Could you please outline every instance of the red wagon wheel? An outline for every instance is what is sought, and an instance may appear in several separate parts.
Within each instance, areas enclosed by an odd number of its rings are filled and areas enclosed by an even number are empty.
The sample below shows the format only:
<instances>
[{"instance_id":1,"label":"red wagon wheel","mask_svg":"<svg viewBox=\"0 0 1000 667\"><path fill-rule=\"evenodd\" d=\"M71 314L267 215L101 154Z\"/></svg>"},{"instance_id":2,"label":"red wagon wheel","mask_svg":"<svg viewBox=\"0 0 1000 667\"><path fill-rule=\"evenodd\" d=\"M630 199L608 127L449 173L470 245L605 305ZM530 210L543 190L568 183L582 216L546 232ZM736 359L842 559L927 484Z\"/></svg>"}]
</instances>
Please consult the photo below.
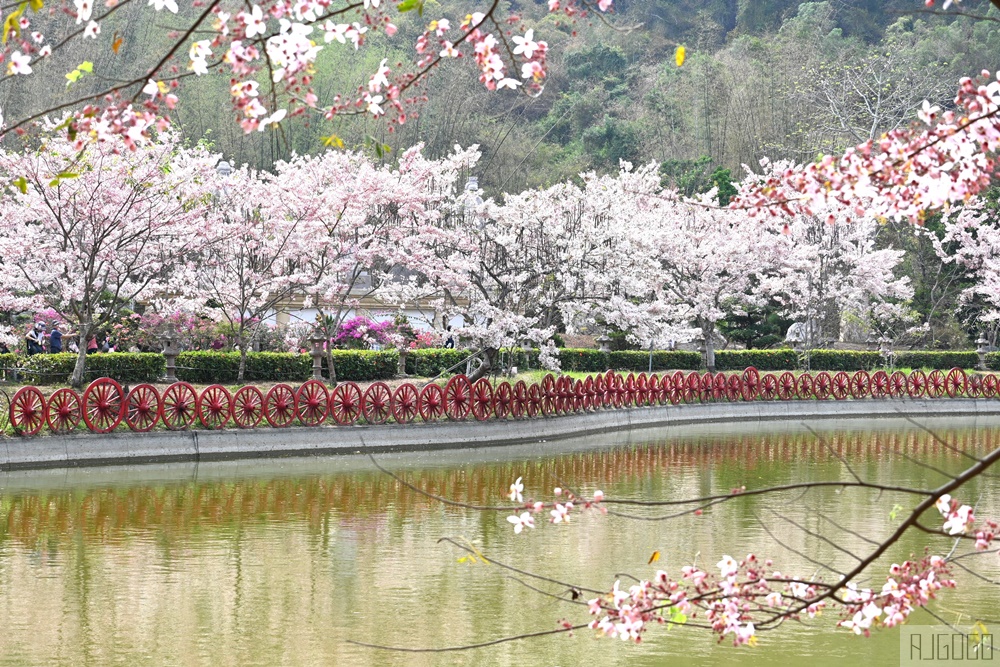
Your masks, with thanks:
<instances>
[{"instance_id":1,"label":"red wagon wheel","mask_svg":"<svg viewBox=\"0 0 1000 667\"><path fill-rule=\"evenodd\" d=\"M141 384L132 388L127 395L125 421L130 429L137 432L147 432L153 429L159 420L161 411L161 398L155 387L149 384Z\"/></svg>"},{"instance_id":2,"label":"red wagon wheel","mask_svg":"<svg viewBox=\"0 0 1000 667\"><path fill-rule=\"evenodd\" d=\"M40 390L31 386L27 386L20 389L16 392L10 404L9 413L10 424L18 435L36 435L45 423L46 401Z\"/></svg>"},{"instance_id":3,"label":"red wagon wheel","mask_svg":"<svg viewBox=\"0 0 1000 667\"><path fill-rule=\"evenodd\" d=\"M472 400L472 387L465 375L456 375L449 380L445 387L444 393L445 399L445 411L447 416L450 420L457 421L464 420L470 412Z\"/></svg>"},{"instance_id":4,"label":"red wagon wheel","mask_svg":"<svg viewBox=\"0 0 1000 667\"><path fill-rule=\"evenodd\" d=\"M850 378L849 388L852 398L861 399L867 397L870 391L871 378L867 371L859 370Z\"/></svg>"},{"instance_id":5,"label":"red wagon wheel","mask_svg":"<svg viewBox=\"0 0 1000 667\"><path fill-rule=\"evenodd\" d=\"M714 377L709 371L700 376L699 395L701 402L707 402L711 400L714 394Z\"/></svg>"},{"instance_id":6,"label":"red wagon wheel","mask_svg":"<svg viewBox=\"0 0 1000 667\"><path fill-rule=\"evenodd\" d=\"M51 431L57 433L65 433L73 431L79 423L82 417L82 411L80 398L73 389L62 388L51 394L46 404L45 419Z\"/></svg>"},{"instance_id":7,"label":"red wagon wheel","mask_svg":"<svg viewBox=\"0 0 1000 667\"><path fill-rule=\"evenodd\" d=\"M329 403L329 413L339 425L352 425L361 417L363 398L362 393L358 385L352 381L339 384L332 393Z\"/></svg>"},{"instance_id":8,"label":"red wagon wheel","mask_svg":"<svg viewBox=\"0 0 1000 667\"><path fill-rule=\"evenodd\" d=\"M696 400L700 399L701 391L701 377L697 372L691 371L686 377L686 381L684 391L684 399L686 403L692 403Z\"/></svg>"},{"instance_id":9,"label":"red wagon wheel","mask_svg":"<svg viewBox=\"0 0 1000 667\"><path fill-rule=\"evenodd\" d=\"M590 397L583 381L578 379L574 384L574 410L577 412L589 410L590 406Z\"/></svg>"},{"instance_id":10,"label":"red wagon wheel","mask_svg":"<svg viewBox=\"0 0 1000 667\"><path fill-rule=\"evenodd\" d=\"M734 374L727 377L726 382L726 399L731 402L736 402L741 400L743 396L743 385L742 376Z\"/></svg>"},{"instance_id":11,"label":"red wagon wheel","mask_svg":"<svg viewBox=\"0 0 1000 667\"><path fill-rule=\"evenodd\" d=\"M217 430L223 428L229 420L231 412L232 397L229 391L223 386L216 384L210 386L203 390L196 402L196 408L200 422L207 428Z\"/></svg>"},{"instance_id":12,"label":"red wagon wheel","mask_svg":"<svg viewBox=\"0 0 1000 667\"><path fill-rule=\"evenodd\" d=\"M573 380L566 376L561 376L557 382L558 408L560 413L568 413L574 411L575 407L575 390Z\"/></svg>"},{"instance_id":13,"label":"red wagon wheel","mask_svg":"<svg viewBox=\"0 0 1000 667\"><path fill-rule=\"evenodd\" d=\"M532 418L537 416L541 412L544 401L541 388L536 384L532 384L528 390L528 398L526 406L526 412L527 416Z\"/></svg>"},{"instance_id":14,"label":"red wagon wheel","mask_svg":"<svg viewBox=\"0 0 1000 667\"><path fill-rule=\"evenodd\" d=\"M636 390L639 392L644 392L648 391L648 378L645 372L640 372L638 376L636 376Z\"/></svg>"},{"instance_id":15,"label":"red wagon wheel","mask_svg":"<svg viewBox=\"0 0 1000 667\"><path fill-rule=\"evenodd\" d=\"M967 393L968 378L964 370L956 367L949 370L945 380L945 390L950 398L954 398Z\"/></svg>"},{"instance_id":16,"label":"red wagon wheel","mask_svg":"<svg viewBox=\"0 0 1000 667\"><path fill-rule=\"evenodd\" d=\"M637 386L637 380L634 373L629 373L624 382L624 388L623 403L626 407L630 406L636 402Z\"/></svg>"},{"instance_id":17,"label":"red wagon wheel","mask_svg":"<svg viewBox=\"0 0 1000 667\"><path fill-rule=\"evenodd\" d=\"M836 400L845 400L850 394L851 377L846 372L840 371L833 376L832 387L831 391Z\"/></svg>"},{"instance_id":18,"label":"red wagon wheel","mask_svg":"<svg viewBox=\"0 0 1000 667\"><path fill-rule=\"evenodd\" d=\"M595 408L600 408L607 405L606 398L606 393L607 389L605 380L603 375L599 374L593 378L593 387L594 395L593 400Z\"/></svg>"},{"instance_id":19,"label":"red wagon wheel","mask_svg":"<svg viewBox=\"0 0 1000 667\"><path fill-rule=\"evenodd\" d=\"M723 373L718 373L713 376L712 396L713 400L721 400L727 396L727 376Z\"/></svg>"},{"instance_id":20,"label":"red wagon wheel","mask_svg":"<svg viewBox=\"0 0 1000 667\"><path fill-rule=\"evenodd\" d=\"M379 381L371 384L364 392L361 405L362 413L367 423L372 424L382 424L387 421L391 413L392 391L384 382Z\"/></svg>"},{"instance_id":21,"label":"red wagon wheel","mask_svg":"<svg viewBox=\"0 0 1000 667\"><path fill-rule=\"evenodd\" d=\"M405 383L396 388L391 397L390 407L393 417L398 424L406 424L412 422L419 414L419 393L413 384L409 383Z\"/></svg>"},{"instance_id":22,"label":"red wagon wheel","mask_svg":"<svg viewBox=\"0 0 1000 667\"><path fill-rule=\"evenodd\" d=\"M277 384L267 392L264 402L264 416L268 423L274 428L286 428L295 420L295 391L286 384Z\"/></svg>"},{"instance_id":23,"label":"red wagon wheel","mask_svg":"<svg viewBox=\"0 0 1000 667\"><path fill-rule=\"evenodd\" d=\"M750 396L745 400L754 400L759 395L760 389L760 375L758 371L755 367L751 366L745 369L742 375L743 382L746 389L745 392L745 396Z\"/></svg>"},{"instance_id":24,"label":"red wagon wheel","mask_svg":"<svg viewBox=\"0 0 1000 667\"><path fill-rule=\"evenodd\" d=\"M684 374L679 371L670 376L665 375L662 381L667 393L667 399L673 405L679 404L683 398L684 384Z\"/></svg>"},{"instance_id":25,"label":"red wagon wheel","mask_svg":"<svg viewBox=\"0 0 1000 667\"><path fill-rule=\"evenodd\" d=\"M814 394L814 382L810 373L806 372L801 374L796 378L795 385L796 394L800 399L807 400L813 398Z\"/></svg>"},{"instance_id":26,"label":"red wagon wheel","mask_svg":"<svg viewBox=\"0 0 1000 667\"><path fill-rule=\"evenodd\" d=\"M654 373L648 377L647 391L649 395L649 404L664 404L666 394L663 388L660 377Z\"/></svg>"},{"instance_id":27,"label":"red wagon wheel","mask_svg":"<svg viewBox=\"0 0 1000 667\"><path fill-rule=\"evenodd\" d=\"M907 378L907 392L910 398L919 398L925 395L927 387L927 378L923 371L917 370L911 372Z\"/></svg>"},{"instance_id":28,"label":"red wagon wheel","mask_svg":"<svg viewBox=\"0 0 1000 667\"><path fill-rule=\"evenodd\" d=\"M620 408L626 404L627 400L626 380L621 375L615 375L611 389L611 394L613 401L613 407Z\"/></svg>"},{"instance_id":29,"label":"red wagon wheel","mask_svg":"<svg viewBox=\"0 0 1000 667\"><path fill-rule=\"evenodd\" d=\"M761 377L760 384L759 395L765 400L772 400L778 395L778 382L776 377L772 373L767 373Z\"/></svg>"},{"instance_id":30,"label":"red wagon wheel","mask_svg":"<svg viewBox=\"0 0 1000 667\"><path fill-rule=\"evenodd\" d=\"M795 389L796 385L794 375L790 372L785 371L777 379L778 384L777 393L779 400L785 401L794 399L796 395Z\"/></svg>"},{"instance_id":31,"label":"red wagon wheel","mask_svg":"<svg viewBox=\"0 0 1000 667\"><path fill-rule=\"evenodd\" d=\"M822 371L816 375L813 385L813 393L818 400L827 400L832 393L833 387L833 380L830 374L826 371Z\"/></svg>"},{"instance_id":32,"label":"red wagon wheel","mask_svg":"<svg viewBox=\"0 0 1000 667\"><path fill-rule=\"evenodd\" d=\"M551 373L544 376L541 383L541 389L544 395L548 396L551 395L555 396L556 386L556 379Z\"/></svg>"},{"instance_id":33,"label":"red wagon wheel","mask_svg":"<svg viewBox=\"0 0 1000 667\"><path fill-rule=\"evenodd\" d=\"M440 419L445 415L445 403L444 394L440 386L436 384L428 384L420 392L418 405L420 415L423 421L428 422Z\"/></svg>"},{"instance_id":34,"label":"red wagon wheel","mask_svg":"<svg viewBox=\"0 0 1000 667\"><path fill-rule=\"evenodd\" d=\"M872 374L870 385L872 398L884 398L890 394L890 388L889 375L884 371L880 370Z\"/></svg>"},{"instance_id":35,"label":"red wagon wheel","mask_svg":"<svg viewBox=\"0 0 1000 667\"><path fill-rule=\"evenodd\" d=\"M119 383L109 378L100 378L91 383L84 392L82 397L83 417L89 429L97 433L107 433L115 429L122 421L125 411L125 395Z\"/></svg>"},{"instance_id":36,"label":"red wagon wheel","mask_svg":"<svg viewBox=\"0 0 1000 667\"><path fill-rule=\"evenodd\" d=\"M986 398L993 398L997 396L1000 389L1000 383L998 383L997 377L992 374L988 374L983 379L983 396Z\"/></svg>"},{"instance_id":37,"label":"red wagon wheel","mask_svg":"<svg viewBox=\"0 0 1000 667\"><path fill-rule=\"evenodd\" d=\"M966 393L970 398L980 398L983 394L983 378L981 375L975 374L968 377Z\"/></svg>"},{"instance_id":38,"label":"red wagon wheel","mask_svg":"<svg viewBox=\"0 0 1000 667\"><path fill-rule=\"evenodd\" d=\"M927 396L930 398L938 398L942 396L945 390L945 375L939 370L936 369L927 375Z\"/></svg>"},{"instance_id":39,"label":"red wagon wheel","mask_svg":"<svg viewBox=\"0 0 1000 667\"><path fill-rule=\"evenodd\" d=\"M329 410L329 391L324 383L316 379L307 381L300 386L295 393L295 412L301 424L310 427L318 426L326 420ZM387 394L389 389L383 384ZM385 412L388 417L388 406ZM388 404L388 397L385 402Z\"/></svg>"},{"instance_id":40,"label":"red wagon wheel","mask_svg":"<svg viewBox=\"0 0 1000 667\"><path fill-rule=\"evenodd\" d=\"M254 428L259 425L264 417L264 395L256 386L245 386L237 390L233 398L231 414L234 421L239 428Z\"/></svg>"},{"instance_id":41,"label":"red wagon wheel","mask_svg":"<svg viewBox=\"0 0 1000 667\"><path fill-rule=\"evenodd\" d=\"M486 378L482 378L471 386L470 410L477 421L484 421L490 419L494 414L494 394L493 387Z\"/></svg>"},{"instance_id":42,"label":"red wagon wheel","mask_svg":"<svg viewBox=\"0 0 1000 667\"><path fill-rule=\"evenodd\" d=\"M585 406L588 411L599 407L601 398L600 398L596 388L594 379L589 375L584 381L584 390L587 396L587 400Z\"/></svg>"},{"instance_id":43,"label":"red wagon wheel","mask_svg":"<svg viewBox=\"0 0 1000 667\"><path fill-rule=\"evenodd\" d=\"M493 412L496 417L501 420L506 419L511 412L513 400L513 390L509 382L503 381L495 388L493 400Z\"/></svg>"},{"instance_id":44,"label":"red wagon wheel","mask_svg":"<svg viewBox=\"0 0 1000 667\"><path fill-rule=\"evenodd\" d=\"M511 416L515 419L519 419L523 417L527 411L528 395L528 389L526 385L523 381L519 380L513 387L512 392L512 397L510 409Z\"/></svg>"},{"instance_id":45,"label":"red wagon wheel","mask_svg":"<svg viewBox=\"0 0 1000 667\"><path fill-rule=\"evenodd\" d=\"M196 405L197 401L197 394L193 386L185 382L177 382L170 385L164 392L162 396L160 417L166 427L170 430L183 430L189 428L197 417Z\"/></svg>"},{"instance_id":46,"label":"red wagon wheel","mask_svg":"<svg viewBox=\"0 0 1000 667\"><path fill-rule=\"evenodd\" d=\"M907 391L907 379L905 374L900 371L895 371L889 378L889 388L888 386L889 395L893 398L898 398L904 396Z\"/></svg>"}]
</instances>

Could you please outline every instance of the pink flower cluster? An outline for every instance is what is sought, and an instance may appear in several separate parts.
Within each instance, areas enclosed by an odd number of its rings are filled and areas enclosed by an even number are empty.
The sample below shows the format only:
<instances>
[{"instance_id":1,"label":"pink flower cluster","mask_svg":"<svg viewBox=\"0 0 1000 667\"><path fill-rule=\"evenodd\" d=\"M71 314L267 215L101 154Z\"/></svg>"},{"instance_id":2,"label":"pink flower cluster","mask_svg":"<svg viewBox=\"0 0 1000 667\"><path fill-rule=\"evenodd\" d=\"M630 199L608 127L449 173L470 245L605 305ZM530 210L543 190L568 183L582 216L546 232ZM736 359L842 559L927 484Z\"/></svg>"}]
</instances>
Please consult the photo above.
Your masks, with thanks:
<instances>
[{"instance_id":1,"label":"pink flower cluster","mask_svg":"<svg viewBox=\"0 0 1000 667\"><path fill-rule=\"evenodd\" d=\"M849 150L841 157L827 156L810 165L790 167L766 178L742 192L732 203L733 207L767 211L773 215L811 214L833 201L851 209L857 214L885 218L905 218L921 223L927 212L965 201L986 189L998 170L994 153L1000 145L1000 84L985 69L977 81L968 77L962 79L952 108L944 111L925 102L918 115L923 124L893 131Z\"/></svg>"}]
</instances>

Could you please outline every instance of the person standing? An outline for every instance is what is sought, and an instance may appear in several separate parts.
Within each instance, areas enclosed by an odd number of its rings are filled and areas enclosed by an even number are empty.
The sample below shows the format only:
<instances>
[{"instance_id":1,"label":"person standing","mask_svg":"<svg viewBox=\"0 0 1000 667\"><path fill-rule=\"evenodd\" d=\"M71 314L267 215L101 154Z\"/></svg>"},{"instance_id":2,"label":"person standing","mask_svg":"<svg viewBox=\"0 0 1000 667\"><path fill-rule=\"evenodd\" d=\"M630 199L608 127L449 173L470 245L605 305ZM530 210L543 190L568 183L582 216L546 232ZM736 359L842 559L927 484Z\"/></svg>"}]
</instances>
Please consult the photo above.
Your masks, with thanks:
<instances>
[{"instance_id":1,"label":"person standing","mask_svg":"<svg viewBox=\"0 0 1000 667\"><path fill-rule=\"evenodd\" d=\"M60 330L58 322L54 322L52 325L51 331L49 335L49 347L50 353L55 354L61 353L63 350L63 346L62 339L63 335Z\"/></svg>"},{"instance_id":2,"label":"person standing","mask_svg":"<svg viewBox=\"0 0 1000 667\"><path fill-rule=\"evenodd\" d=\"M27 352L28 356L44 353L44 340L45 336L43 323L37 321L26 336Z\"/></svg>"},{"instance_id":3,"label":"person standing","mask_svg":"<svg viewBox=\"0 0 1000 667\"><path fill-rule=\"evenodd\" d=\"M453 335L451 326L447 326L446 336L446 340L443 346L448 349L454 349L455 345L454 335Z\"/></svg>"}]
</instances>

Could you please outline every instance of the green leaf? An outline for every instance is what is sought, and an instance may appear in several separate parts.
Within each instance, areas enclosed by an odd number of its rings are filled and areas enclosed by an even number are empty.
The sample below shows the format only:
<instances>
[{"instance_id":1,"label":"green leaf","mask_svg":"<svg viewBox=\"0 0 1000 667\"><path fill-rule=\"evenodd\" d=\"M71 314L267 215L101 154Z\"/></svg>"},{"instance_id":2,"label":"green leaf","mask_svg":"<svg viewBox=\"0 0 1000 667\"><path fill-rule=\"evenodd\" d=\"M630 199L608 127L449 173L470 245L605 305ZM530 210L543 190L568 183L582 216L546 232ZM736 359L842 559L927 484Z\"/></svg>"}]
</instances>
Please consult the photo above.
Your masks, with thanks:
<instances>
[{"instance_id":1,"label":"green leaf","mask_svg":"<svg viewBox=\"0 0 1000 667\"><path fill-rule=\"evenodd\" d=\"M91 73L93 72L93 63L90 61L85 61L78 65L76 69L82 72L86 72Z\"/></svg>"},{"instance_id":2,"label":"green leaf","mask_svg":"<svg viewBox=\"0 0 1000 667\"><path fill-rule=\"evenodd\" d=\"M401 12L406 12L411 11L415 9L422 9L423 3L419 0L404 0L397 5L397 10Z\"/></svg>"},{"instance_id":3,"label":"green leaf","mask_svg":"<svg viewBox=\"0 0 1000 667\"><path fill-rule=\"evenodd\" d=\"M60 172L57 176L57 178L64 179L70 179L79 177L79 174L70 172Z\"/></svg>"},{"instance_id":4,"label":"green leaf","mask_svg":"<svg viewBox=\"0 0 1000 667\"><path fill-rule=\"evenodd\" d=\"M25 177L21 176L11 182L15 185L22 194L27 194L27 182Z\"/></svg>"},{"instance_id":5,"label":"green leaf","mask_svg":"<svg viewBox=\"0 0 1000 667\"><path fill-rule=\"evenodd\" d=\"M903 511L904 507L898 504L894 504L889 514L890 520L895 520L897 516L898 512Z\"/></svg>"},{"instance_id":6,"label":"green leaf","mask_svg":"<svg viewBox=\"0 0 1000 667\"><path fill-rule=\"evenodd\" d=\"M68 80L67 87L76 82L83 74L78 70L73 70L65 75L66 79Z\"/></svg>"}]
</instances>

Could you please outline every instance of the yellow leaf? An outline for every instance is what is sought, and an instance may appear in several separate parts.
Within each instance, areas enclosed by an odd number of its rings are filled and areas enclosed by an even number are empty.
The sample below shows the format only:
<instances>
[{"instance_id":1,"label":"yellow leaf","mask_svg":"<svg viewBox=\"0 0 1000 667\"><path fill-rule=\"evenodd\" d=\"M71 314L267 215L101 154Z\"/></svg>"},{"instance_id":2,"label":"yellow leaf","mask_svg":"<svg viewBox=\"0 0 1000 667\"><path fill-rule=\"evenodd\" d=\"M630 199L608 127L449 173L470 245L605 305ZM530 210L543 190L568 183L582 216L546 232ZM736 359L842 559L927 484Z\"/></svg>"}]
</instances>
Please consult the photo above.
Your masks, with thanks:
<instances>
[{"instance_id":1,"label":"yellow leaf","mask_svg":"<svg viewBox=\"0 0 1000 667\"><path fill-rule=\"evenodd\" d=\"M336 148L343 149L345 145L342 139L336 135L331 135L326 137L322 137L323 144L326 146L332 146Z\"/></svg>"},{"instance_id":2,"label":"yellow leaf","mask_svg":"<svg viewBox=\"0 0 1000 667\"><path fill-rule=\"evenodd\" d=\"M23 5L21 7L10 14L3 23L3 33L2 40L3 44L7 43L9 35L13 31L15 36L20 36L20 28L19 19L23 11Z\"/></svg>"},{"instance_id":3,"label":"yellow leaf","mask_svg":"<svg viewBox=\"0 0 1000 667\"><path fill-rule=\"evenodd\" d=\"M685 46L681 45L676 48L675 55L675 61L677 66L680 67L683 65L686 57L686 51Z\"/></svg>"},{"instance_id":4,"label":"yellow leaf","mask_svg":"<svg viewBox=\"0 0 1000 667\"><path fill-rule=\"evenodd\" d=\"M658 561L660 558L660 550L659 552L658 550L653 552L647 563L647 565L651 564Z\"/></svg>"},{"instance_id":5,"label":"yellow leaf","mask_svg":"<svg viewBox=\"0 0 1000 667\"><path fill-rule=\"evenodd\" d=\"M44 5L44 0L29 0L29 4L32 10L36 13L42 9Z\"/></svg>"}]
</instances>

